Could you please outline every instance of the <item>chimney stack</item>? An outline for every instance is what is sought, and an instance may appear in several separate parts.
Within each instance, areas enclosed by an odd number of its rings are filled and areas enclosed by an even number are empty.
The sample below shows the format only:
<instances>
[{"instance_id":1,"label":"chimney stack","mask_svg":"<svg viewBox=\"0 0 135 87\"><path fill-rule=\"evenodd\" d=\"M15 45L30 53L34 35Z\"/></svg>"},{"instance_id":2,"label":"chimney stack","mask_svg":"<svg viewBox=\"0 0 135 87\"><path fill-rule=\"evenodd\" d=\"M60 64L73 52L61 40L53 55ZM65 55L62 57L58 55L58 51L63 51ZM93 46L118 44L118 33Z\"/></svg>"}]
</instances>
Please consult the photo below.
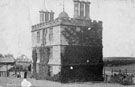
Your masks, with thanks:
<instances>
[{"instance_id":1,"label":"chimney stack","mask_svg":"<svg viewBox=\"0 0 135 87\"><path fill-rule=\"evenodd\" d=\"M44 20L44 11L42 9L40 12L39 10L40 16L40 23L46 22Z\"/></svg>"},{"instance_id":2,"label":"chimney stack","mask_svg":"<svg viewBox=\"0 0 135 87\"><path fill-rule=\"evenodd\" d=\"M44 16L45 19L45 22L48 22L49 20L49 16L50 12L46 11L44 11L45 16L44 14L45 18Z\"/></svg>"},{"instance_id":3,"label":"chimney stack","mask_svg":"<svg viewBox=\"0 0 135 87\"><path fill-rule=\"evenodd\" d=\"M50 21L54 21L54 13L51 9L50 16Z\"/></svg>"},{"instance_id":4,"label":"chimney stack","mask_svg":"<svg viewBox=\"0 0 135 87\"><path fill-rule=\"evenodd\" d=\"M89 14L90 16L89 12L90 14L90 8L89 10L90 6L90 2L86 1L88 2L85 2L85 18L89 20L90 18Z\"/></svg>"},{"instance_id":5,"label":"chimney stack","mask_svg":"<svg viewBox=\"0 0 135 87\"><path fill-rule=\"evenodd\" d=\"M39 11L40 13L40 23L48 22L53 21L54 21L54 12L53 11L49 12L50 11L44 11L43 10Z\"/></svg>"},{"instance_id":6,"label":"chimney stack","mask_svg":"<svg viewBox=\"0 0 135 87\"><path fill-rule=\"evenodd\" d=\"M90 10L89 12L90 8L89 10L90 6L90 2L87 0L88 1L80 0L82 1L78 0L73 0L74 4L74 18L78 18L83 19L90 20L90 15L89 17L90 14Z\"/></svg>"},{"instance_id":7,"label":"chimney stack","mask_svg":"<svg viewBox=\"0 0 135 87\"><path fill-rule=\"evenodd\" d=\"M84 7L85 5L85 1L80 1L80 18L84 18L84 10L85 12Z\"/></svg>"},{"instance_id":8,"label":"chimney stack","mask_svg":"<svg viewBox=\"0 0 135 87\"><path fill-rule=\"evenodd\" d=\"M80 13L79 12L79 4L80 6L79 0L73 0L74 4L74 18L78 18Z\"/></svg>"}]
</instances>

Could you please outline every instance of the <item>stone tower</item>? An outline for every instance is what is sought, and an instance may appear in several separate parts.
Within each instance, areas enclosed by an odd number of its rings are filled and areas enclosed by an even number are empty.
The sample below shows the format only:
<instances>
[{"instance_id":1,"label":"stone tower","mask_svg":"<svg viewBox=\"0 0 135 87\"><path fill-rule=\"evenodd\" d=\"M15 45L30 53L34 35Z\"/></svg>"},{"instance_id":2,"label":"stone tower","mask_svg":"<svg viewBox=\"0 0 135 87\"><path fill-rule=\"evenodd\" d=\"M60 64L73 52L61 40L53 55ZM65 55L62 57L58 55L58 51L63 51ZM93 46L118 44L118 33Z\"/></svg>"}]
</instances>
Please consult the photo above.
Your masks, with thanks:
<instances>
[{"instance_id":1,"label":"stone tower","mask_svg":"<svg viewBox=\"0 0 135 87\"><path fill-rule=\"evenodd\" d=\"M42 79L46 79L64 82L73 81L102 81L103 79L102 75L103 65L103 58L102 47L103 49L102 40L102 21L93 21L90 19L89 10L90 3L89 1L85 1L73 0L74 4L74 17L70 18L67 13L63 10L55 20L54 19L54 12L42 11L40 11L40 23L32 26L32 40L33 46L32 44L33 49L32 53L33 61L33 75L35 78Z\"/></svg>"}]
</instances>

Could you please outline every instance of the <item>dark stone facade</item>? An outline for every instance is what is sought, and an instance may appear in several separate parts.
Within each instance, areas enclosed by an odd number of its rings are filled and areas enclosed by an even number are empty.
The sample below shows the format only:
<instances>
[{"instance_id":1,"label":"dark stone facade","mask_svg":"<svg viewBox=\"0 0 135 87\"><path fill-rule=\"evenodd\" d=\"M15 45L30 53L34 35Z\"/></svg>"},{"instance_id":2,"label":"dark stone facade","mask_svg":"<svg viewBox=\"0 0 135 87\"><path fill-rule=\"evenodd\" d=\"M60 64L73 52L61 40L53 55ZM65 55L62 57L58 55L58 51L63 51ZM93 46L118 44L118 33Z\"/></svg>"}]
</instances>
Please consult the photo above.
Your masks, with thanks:
<instances>
[{"instance_id":1,"label":"dark stone facade","mask_svg":"<svg viewBox=\"0 0 135 87\"><path fill-rule=\"evenodd\" d=\"M101 73L102 73L103 66L102 68L101 66L103 65L72 65L73 69L73 70L70 69L71 65L67 65L69 66L62 66L61 73L62 73L61 76L62 74L61 78L62 76L61 81L64 82L69 82L84 81L103 81L103 79L102 74L98 74Z\"/></svg>"},{"instance_id":2,"label":"dark stone facade","mask_svg":"<svg viewBox=\"0 0 135 87\"><path fill-rule=\"evenodd\" d=\"M102 50L101 50L102 48L93 47L89 47L85 46L87 47L77 46L67 46L66 45L64 54L61 54L62 64L63 66L61 68L62 81L103 81L102 72L103 67L102 54Z\"/></svg>"}]
</instances>

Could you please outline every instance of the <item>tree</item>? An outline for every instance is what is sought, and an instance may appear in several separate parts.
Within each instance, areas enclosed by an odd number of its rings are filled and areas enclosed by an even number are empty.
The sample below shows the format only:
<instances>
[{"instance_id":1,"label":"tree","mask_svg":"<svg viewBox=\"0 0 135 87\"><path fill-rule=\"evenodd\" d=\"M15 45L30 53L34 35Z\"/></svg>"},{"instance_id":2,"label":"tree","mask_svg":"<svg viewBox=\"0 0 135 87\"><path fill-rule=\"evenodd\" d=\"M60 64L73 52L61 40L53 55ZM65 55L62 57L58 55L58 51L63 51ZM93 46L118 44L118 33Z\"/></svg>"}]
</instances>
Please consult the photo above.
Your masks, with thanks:
<instances>
[{"instance_id":1,"label":"tree","mask_svg":"<svg viewBox=\"0 0 135 87\"><path fill-rule=\"evenodd\" d=\"M4 57L7 58L14 58L13 54L5 54Z\"/></svg>"},{"instance_id":2,"label":"tree","mask_svg":"<svg viewBox=\"0 0 135 87\"><path fill-rule=\"evenodd\" d=\"M3 58L4 57L0 52L0 58Z\"/></svg>"}]
</instances>

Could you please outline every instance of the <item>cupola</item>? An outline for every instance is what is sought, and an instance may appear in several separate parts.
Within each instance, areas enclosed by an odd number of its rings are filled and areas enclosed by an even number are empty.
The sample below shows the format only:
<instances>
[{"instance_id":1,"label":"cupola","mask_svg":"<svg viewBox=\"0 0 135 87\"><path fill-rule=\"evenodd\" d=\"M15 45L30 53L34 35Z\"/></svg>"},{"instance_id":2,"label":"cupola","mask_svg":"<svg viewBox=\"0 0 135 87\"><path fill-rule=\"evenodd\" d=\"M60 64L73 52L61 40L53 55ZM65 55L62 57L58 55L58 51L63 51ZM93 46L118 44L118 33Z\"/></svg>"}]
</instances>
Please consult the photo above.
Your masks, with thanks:
<instances>
[{"instance_id":1,"label":"cupola","mask_svg":"<svg viewBox=\"0 0 135 87\"><path fill-rule=\"evenodd\" d=\"M64 11L60 13L58 17L59 19L68 18L69 18L68 14Z\"/></svg>"}]
</instances>

